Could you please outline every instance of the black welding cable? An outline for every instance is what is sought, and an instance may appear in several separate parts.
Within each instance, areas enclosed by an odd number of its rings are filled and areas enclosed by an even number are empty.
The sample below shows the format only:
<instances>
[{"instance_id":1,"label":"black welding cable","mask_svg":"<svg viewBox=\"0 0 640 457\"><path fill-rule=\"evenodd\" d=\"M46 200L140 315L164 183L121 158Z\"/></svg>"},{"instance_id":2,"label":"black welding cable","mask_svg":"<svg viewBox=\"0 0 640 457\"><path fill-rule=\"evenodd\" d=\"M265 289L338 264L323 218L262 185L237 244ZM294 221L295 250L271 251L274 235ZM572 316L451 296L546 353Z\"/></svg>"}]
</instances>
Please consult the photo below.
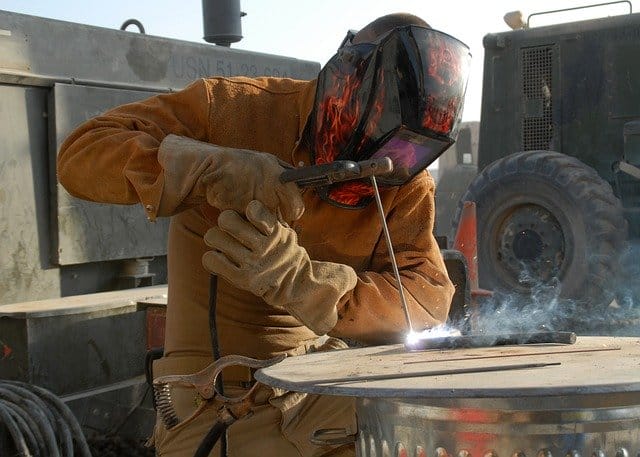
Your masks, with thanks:
<instances>
[{"instance_id":1,"label":"black welding cable","mask_svg":"<svg viewBox=\"0 0 640 457\"><path fill-rule=\"evenodd\" d=\"M41 440L38 443L38 449L44 455L55 457L60 457L60 453L57 446L55 432L51 424L50 419L45 411L43 411L41 402L35 402L15 392L13 386L4 383L0 385L0 398L8 402L12 403L14 409L20 408L32 418L36 427L32 430L40 433Z\"/></svg>"},{"instance_id":2,"label":"black welding cable","mask_svg":"<svg viewBox=\"0 0 640 457\"><path fill-rule=\"evenodd\" d=\"M217 292L218 280L217 275L211 274L209 285L209 325L213 359L217 360L221 357L219 343L217 321L216 313L217 311ZM212 450L218 440L220 440L220 453L222 457L227 457L227 447L226 426L220 428L218 423L216 422L209 431L200 444L196 452L195 456L206 455ZM217 377L215 386L218 392L224 394L222 374Z\"/></svg>"},{"instance_id":3,"label":"black welding cable","mask_svg":"<svg viewBox=\"0 0 640 457\"><path fill-rule=\"evenodd\" d=\"M219 439L224 436L228 425L221 422L216 422L201 442L195 453L193 457L207 457Z\"/></svg>"},{"instance_id":4,"label":"black welding cable","mask_svg":"<svg viewBox=\"0 0 640 457\"><path fill-rule=\"evenodd\" d=\"M73 443L78 447L80 457L91 457L91 453L88 444L81 428L76 418L73 413L63 401L49 391L41 387L25 383L11 382L15 385L21 386L28 390L32 391L36 396L47 402L50 406L48 410L55 413L58 424L59 424L61 433L64 433L63 438L63 445L66 441L70 453L73 453Z\"/></svg>"},{"instance_id":5,"label":"black welding cable","mask_svg":"<svg viewBox=\"0 0 640 457\"><path fill-rule=\"evenodd\" d=\"M5 383L0 386L0 397L8 401L12 402L14 411L20 410L31 417L32 421L28 425L31 432L38 435L37 447L32 449L33 452L38 452L44 455L50 455L53 457L60 457L60 452L57 445L56 432L57 426L54 415L48 410L46 404L38 398L34 398L34 396L27 391L16 386Z\"/></svg>"},{"instance_id":6,"label":"black welding cable","mask_svg":"<svg viewBox=\"0 0 640 457\"><path fill-rule=\"evenodd\" d=\"M34 454L34 456L40 456L45 457L44 444L43 436L37 424L28 412L24 409L20 408L15 405L12 405L14 412L24 420L24 424L22 426L30 448Z\"/></svg>"},{"instance_id":7,"label":"black welding cable","mask_svg":"<svg viewBox=\"0 0 640 457\"><path fill-rule=\"evenodd\" d=\"M44 454L53 457L62 457L59 450L56 435L57 424L55 422L55 416L49 409L44 401L19 386L10 383L6 383L0 387L0 397L11 399L13 403L28 413L36 424L36 429L41 433L42 439L39 443Z\"/></svg>"},{"instance_id":8,"label":"black welding cable","mask_svg":"<svg viewBox=\"0 0 640 457\"><path fill-rule=\"evenodd\" d=\"M91 457L91 453L85 437L79 424L74 414L63 401L49 391L41 387L23 383L14 383L33 392L36 396L41 398L51 405L50 410L56 414L56 418L63 436L63 444L67 444L68 452L73 452L73 442L75 442L82 457Z\"/></svg>"},{"instance_id":9,"label":"black welding cable","mask_svg":"<svg viewBox=\"0 0 640 457\"><path fill-rule=\"evenodd\" d=\"M4 386L11 390L22 399L26 405L29 405L28 409L31 413L43 434L44 439L43 441L47 446L47 453L54 455L64 457L65 453L61 452L62 448L59 444L59 437L67 436L68 432L64 430L65 424L60 424L57 417L45 401L21 385L9 383Z\"/></svg>"},{"instance_id":10,"label":"black welding cable","mask_svg":"<svg viewBox=\"0 0 640 457\"><path fill-rule=\"evenodd\" d=\"M0 426L6 423L17 450L24 456L71 457L75 456L92 457L83 433L75 417L68 407L57 397L46 389L17 381L0 381L0 397L3 401L0 407L5 413L0 418ZM19 434L15 436L11 431L10 419L18 429ZM22 441L28 445L26 453L21 447Z\"/></svg>"},{"instance_id":11,"label":"black welding cable","mask_svg":"<svg viewBox=\"0 0 640 457\"><path fill-rule=\"evenodd\" d=\"M21 427L17 424L9 410L9 408L4 405L4 401L0 405L0 423L6 428L14 443L15 449L19 452L21 456L32 456L32 455L27 444Z\"/></svg>"},{"instance_id":12,"label":"black welding cable","mask_svg":"<svg viewBox=\"0 0 640 457\"><path fill-rule=\"evenodd\" d=\"M41 451L42 436L37 428L37 425L26 411L14 404L0 399L0 405L4 410L4 411L9 413L17 424L20 431L22 433L27 444L27 448L30 450L34 457L39 457L43 455Z\"/></svg>"}]
</instances>

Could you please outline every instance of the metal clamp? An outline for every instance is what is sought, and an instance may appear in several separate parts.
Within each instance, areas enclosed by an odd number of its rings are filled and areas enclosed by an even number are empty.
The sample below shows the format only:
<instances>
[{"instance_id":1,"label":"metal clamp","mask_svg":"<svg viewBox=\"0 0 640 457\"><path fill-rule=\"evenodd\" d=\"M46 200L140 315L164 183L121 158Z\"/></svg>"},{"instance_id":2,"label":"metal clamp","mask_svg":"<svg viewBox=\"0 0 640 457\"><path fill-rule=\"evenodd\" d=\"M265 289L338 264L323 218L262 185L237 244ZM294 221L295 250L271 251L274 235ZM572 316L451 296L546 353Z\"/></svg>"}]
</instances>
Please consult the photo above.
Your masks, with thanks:
<instances>
[{"instance_id":1,"label":"metal clamp","mask_svg":"<svg viewBox=\"0 0 640 457\"><path fill-rule=\"evenodd\" d=\"M229 423L248 414L254 399L259 383L254 384L246 393L237 397L228 397L219 392L216 387L216 380L224 368L231 366L238 365L254 368L264 368L275 364L287 358L285 354L266 360L259 360L237 355L224 356L197 373L186 375L169 375L159 377L153 380L153 388L155 401L159 415L168 430L173 430L183 427L194 419L213 403L217 403L220 417L225 423ZM196 410L186 419L179 418L173 404L171 392L171 386L179 386L193 388L197 393L202 401Z\"/></svg>"},{"instance_id":2,"label":"metal clamp","mask_svg":"<svg viewBox=\"0 0 640 457\"><path fill-rule=\"evenodd\" d=\"M340 160L329 163L285 170L280 177L280 181L284 183L290 182L294 182L301 187L316 187L327 186L334 183L360 179L376 175L384 175L393 171L393 162L387 157L357 162Z\"/></svg>"}]
</instances>

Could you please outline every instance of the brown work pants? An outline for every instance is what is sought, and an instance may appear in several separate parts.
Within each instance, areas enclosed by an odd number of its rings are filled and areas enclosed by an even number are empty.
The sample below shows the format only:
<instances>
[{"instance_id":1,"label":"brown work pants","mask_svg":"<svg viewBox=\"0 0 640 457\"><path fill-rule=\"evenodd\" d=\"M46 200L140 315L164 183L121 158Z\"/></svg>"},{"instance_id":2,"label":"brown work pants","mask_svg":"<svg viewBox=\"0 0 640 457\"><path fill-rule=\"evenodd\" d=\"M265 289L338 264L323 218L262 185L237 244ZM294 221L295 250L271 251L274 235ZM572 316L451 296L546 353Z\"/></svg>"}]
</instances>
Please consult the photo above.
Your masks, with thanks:
<instances>
[{"instance_id":1,"label":"brown work pants","mask_svg":"<svg viewBox=\"0 0 640 457\"><path fill-rule=\"evenodd\" d=\"M356 428L353 398L347 397L322 396L291 392L281 392L265 386L259 390L252 414L232 424L227 433L228 440L227 451L228 457L260 456L265 457L318 457L322 456L349 457L356 455L354 445L342 446L320 446L311 443L309 439L315 430L330 428L345 428L349 434L355 434ZM154 438L157 455L163 457L192 457L200 443L217 419L214 408L209 408L188 425L175 431L167 431L159 419L154 430ZM196 394L192 389L174 389L172 399L179 418L187 418L196 407ZM237 386L227 385L224 393L229 396L241 396L245 390ZM216 457L220 456L220 442L209 456Z\"/></svg>"}]
</instances>

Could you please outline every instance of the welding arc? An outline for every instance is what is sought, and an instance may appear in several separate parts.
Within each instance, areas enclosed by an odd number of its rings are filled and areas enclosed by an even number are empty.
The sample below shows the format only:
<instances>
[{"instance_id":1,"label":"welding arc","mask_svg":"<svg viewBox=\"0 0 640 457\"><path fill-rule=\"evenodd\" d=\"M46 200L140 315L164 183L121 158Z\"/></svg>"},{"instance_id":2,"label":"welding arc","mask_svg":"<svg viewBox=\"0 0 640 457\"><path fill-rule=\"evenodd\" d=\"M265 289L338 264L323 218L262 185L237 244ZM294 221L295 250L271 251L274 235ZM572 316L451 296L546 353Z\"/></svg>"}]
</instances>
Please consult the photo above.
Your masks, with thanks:
<instances>
[{"instance_id":1,"label":"welding arc","mask_svg":"<svg viewBox=\"0 0 640 457\"><path fill-rule=\"evenodd\" d=\"M414 351L437 349L477 348L512 345L535 344L575 344L577 337L574 332L565 332L557 331L555 332L518 333L492 334L473 334L428 338L424 338L406 345L407 350Z\"/></svg>"},{"instance_id":2,"label":"welding arc","mask_svg":"<svg viewBox=\"0 0 640 457\"><path fill-rule=\"evenodd\" d=\"M79 424L70 409L57 397L49 391L43 388L29 384L16 381L4 381L0 381L0 428L5 427L19 455L25 456L60 457L71 457L75 455L83 457L92 457L89 447Z\"/></svg>"}]
</instances>

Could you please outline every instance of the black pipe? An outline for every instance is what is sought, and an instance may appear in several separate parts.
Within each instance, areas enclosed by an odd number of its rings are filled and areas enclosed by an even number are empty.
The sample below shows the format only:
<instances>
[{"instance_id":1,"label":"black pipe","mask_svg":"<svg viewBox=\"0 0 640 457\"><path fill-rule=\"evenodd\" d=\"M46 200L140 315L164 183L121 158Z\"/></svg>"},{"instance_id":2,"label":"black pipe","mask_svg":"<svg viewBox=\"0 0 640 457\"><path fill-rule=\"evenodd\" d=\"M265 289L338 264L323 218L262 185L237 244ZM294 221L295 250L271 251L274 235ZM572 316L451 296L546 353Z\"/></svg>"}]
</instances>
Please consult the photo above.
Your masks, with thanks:
<instances>
[{"instance_id":1,"label":"black pipe","mask_svg":"<svg viewBox=\"0 0 640 457\"><path fill-rule=\"evenodd\" d=\"M210 43L215 43L216 45L229 47L233 43L240 41L242 38L242 33L241 18L246 15L240 10L240 0L202 0L202 5L204 40Z\"/></svg>"}]
</instances>

